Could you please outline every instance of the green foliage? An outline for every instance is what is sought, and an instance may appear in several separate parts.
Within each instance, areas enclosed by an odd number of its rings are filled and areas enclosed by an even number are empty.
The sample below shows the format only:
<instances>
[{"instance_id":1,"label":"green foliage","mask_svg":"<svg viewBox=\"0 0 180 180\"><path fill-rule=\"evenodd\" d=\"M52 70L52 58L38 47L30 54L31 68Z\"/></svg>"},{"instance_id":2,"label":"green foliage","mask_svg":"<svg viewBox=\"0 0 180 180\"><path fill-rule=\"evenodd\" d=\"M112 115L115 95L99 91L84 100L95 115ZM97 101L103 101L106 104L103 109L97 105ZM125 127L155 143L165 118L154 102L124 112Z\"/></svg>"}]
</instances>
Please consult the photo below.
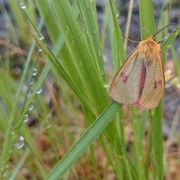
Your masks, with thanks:
<instances>
[{"instance_id":1,"label":"green foliage","mask_svg":"<svg viewBox=\"0 0 180 180\"><path fill-rule=\"evenodd\" d=\"M162 180L164 175L163 168L162 110L164 104L161 102L159 107L149 112L145 111L138 114L138 110L134 108L130 108L130 122L134 139L132 150L128 151L126 139L127 134L125 124L127 116L122 109L122 105L115 102L110 103L109 97L107 89L108 80L103 57L104 40L107 35L110 39L110 45L114 67L114 72L116 72L125 59L125 51L121 34L121 30L118 23L116 15L117 9L114 0L106 0L106 5L104 11L105 19L100 34L97 19L96 1L64 0L44 0L42 4L41 0L36 0L28 3L26 8L21 8L14 2L9 2L13 14L22 39L27 46L31 44L26 57L24 57L23 70L21 77L16 81L11 78L9 70L5 68L4 63L0 71L1 76L0 83L1 106L0 111L0 126L2 134L1 137L3 141L0 163L1 170L0 176L9 179L20 178L24 175L20 173L23 167L29 167L30 179L56 179L73 177L78 177L78 158L91 160L92 165L96 179L107 179L108 175L108 170L110 166L117 179L148 179L150 178ZM147 29L150 34L156 33L154 19L152 1L140 0L139 2L140 26L142 26L140 34L143 40L148 37L144 29ZM98 162L96 160L95 153L97 149L97 143L102 149L106 163L103 174L99 175ZM161 45L162 52L165 52L179 33L180 29L179 25ZM29 128L24 121L27 114L37 118L38 116L38 127ZM21 135L25 140L25 146L21 151L13 147ZM148 120L150 121L150 132L148 138L148 142L144 142L144 137ZM52 46L50 46L46 39L41 32L43 25L46 29ZM53 157L50 165L42 158L50 152ZM36 5L42 19L37 25L36 23L37 16L33 6ZM51 97L53 106L53 111L45 99L47 94ZM37 94L38 91L45 83L47 90L44 94ZM54 91L54 88L50 86L51 81L56 82L57 90L57 95ZM166 22L161 15L159 26L163 27ZM35 106L34 111L30 113L29 108ZM27 91L22 91L25 83L27 87ZM36 68L38 76L32 74ZM173 57L176 53L172 46ZM31 35L27 37L27 28ZM36 44L40 49L36 52ZM39 61L43 59L43 66ZM82 178L87 178L85 173ZM90 152L86 151L90 146ZM41 50L45 53L43 57ZM90 153L90 156L83 155ZM5 10L3 14L8 14ZM105 34L108 29L109 33ZM42 147L40 146L42 140Z\"/></svg>"}]
</instances>

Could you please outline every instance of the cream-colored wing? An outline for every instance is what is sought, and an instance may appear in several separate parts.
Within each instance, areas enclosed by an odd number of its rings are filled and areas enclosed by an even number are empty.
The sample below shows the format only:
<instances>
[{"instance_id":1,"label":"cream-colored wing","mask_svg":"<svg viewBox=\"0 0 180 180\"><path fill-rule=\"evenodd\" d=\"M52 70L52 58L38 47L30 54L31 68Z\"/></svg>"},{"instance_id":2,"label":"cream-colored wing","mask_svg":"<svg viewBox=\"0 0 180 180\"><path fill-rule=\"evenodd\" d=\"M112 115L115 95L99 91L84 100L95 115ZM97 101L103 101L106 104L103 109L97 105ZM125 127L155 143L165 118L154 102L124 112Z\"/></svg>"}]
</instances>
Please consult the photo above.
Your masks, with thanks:
<instances>
[{"instance_id":1,"label":"cream-colored wing","mask_svg":"<svg viewBox=\"0 0 180 180\"><path fill-rule=\"evenodd\" d=\"M140 80L141 66L140 64L142 64L142 59L139 59L138 48L138 46L127 59L126 61L115 76L110 86L109 91L111 97L116 101L120 103L126 104L133 105L136 100L138 99L139 93L139 87L138 85Z\"/></svg>"}]
</instances>

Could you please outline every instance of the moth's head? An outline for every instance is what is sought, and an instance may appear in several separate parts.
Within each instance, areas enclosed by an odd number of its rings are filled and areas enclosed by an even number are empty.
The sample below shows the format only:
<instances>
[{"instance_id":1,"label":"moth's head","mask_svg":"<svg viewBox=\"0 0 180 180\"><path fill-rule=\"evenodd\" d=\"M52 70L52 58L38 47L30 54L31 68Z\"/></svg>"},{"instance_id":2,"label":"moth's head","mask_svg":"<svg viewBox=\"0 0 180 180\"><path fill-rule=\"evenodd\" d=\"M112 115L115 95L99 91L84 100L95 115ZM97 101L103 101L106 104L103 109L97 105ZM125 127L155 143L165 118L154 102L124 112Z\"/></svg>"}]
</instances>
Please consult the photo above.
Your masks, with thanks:
<instances>
[{"instance_id":1,"label":"moth's head","mask_svg":"<svg viewBox=\"0 0 180 180\"><path fill-rule=\"evenodd\" d=\"M159 55L160 50L160 46L153 38L153 36L151 36L146 40L144 40L139 43L139 49L140 53L144 54L146 57L149 57L156 56L158 52Z\"/></svg>"}]
</instances>

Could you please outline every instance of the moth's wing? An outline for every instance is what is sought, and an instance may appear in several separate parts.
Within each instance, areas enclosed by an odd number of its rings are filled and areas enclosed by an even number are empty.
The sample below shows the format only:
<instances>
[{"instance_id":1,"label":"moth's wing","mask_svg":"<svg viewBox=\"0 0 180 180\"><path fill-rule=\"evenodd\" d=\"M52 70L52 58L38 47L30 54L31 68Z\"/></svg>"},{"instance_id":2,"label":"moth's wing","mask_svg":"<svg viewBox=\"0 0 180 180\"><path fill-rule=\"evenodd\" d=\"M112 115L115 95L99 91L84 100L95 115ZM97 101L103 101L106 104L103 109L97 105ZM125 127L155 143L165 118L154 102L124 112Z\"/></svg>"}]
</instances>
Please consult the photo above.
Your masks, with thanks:
<instances>
[{"instance_id":1,"label":"moth's wing","mask_svg":"<svg viewBox=\"0 0 180 180\"><path fill-rule=\"evenodd\" d=\"M140 98L138 103L141 108L145 109L149 109L157 107L164 91L164 72L161 57L160 53L158 53L156 59L151 60L151 61L147 66L147 70L146 77L142 94Z\"/></svg>"},{"instance_id":2,"label":"moth's wing","mask_svg":"<svg viewBox=\"0 0 180 180\"><path fill-rule=\"evenodd\" d=\"M127 104L134 104L134 102L138 99L139 93L139 85L141 69L142 59L140 59L138 51L138 46L131 54L127 59L123 65L117 73L114 78L110 86L109 91L111 97L116 101L120 103Z\"/></svg>"},{"instance_id":3,"label":"moth's wing","mask_svg":"<svg viewBox=\"0 0 180 180\"><path fill-rule=\"evenodd\" d=\"M162 62L160 53L158 53L155 59L147 60L143 55L143 57L137 52L139 52L137 47L128 58L124 64L118 72L114 78L109 89L110 95L114 100L124 104L134 105L139 107L143 109L149 109L157 107L164 91L164 74Z\"/></svg>"}]
</instances>

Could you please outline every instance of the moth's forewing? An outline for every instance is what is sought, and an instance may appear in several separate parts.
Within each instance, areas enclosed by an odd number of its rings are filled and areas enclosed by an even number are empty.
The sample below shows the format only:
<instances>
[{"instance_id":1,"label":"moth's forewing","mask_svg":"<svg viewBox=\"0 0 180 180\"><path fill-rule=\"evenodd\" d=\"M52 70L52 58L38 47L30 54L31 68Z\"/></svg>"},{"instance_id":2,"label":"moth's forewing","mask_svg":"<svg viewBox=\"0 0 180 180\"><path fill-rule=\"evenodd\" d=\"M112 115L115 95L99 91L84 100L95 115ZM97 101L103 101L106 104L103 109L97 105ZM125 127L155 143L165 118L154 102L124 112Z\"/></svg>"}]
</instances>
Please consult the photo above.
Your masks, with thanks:
<instances>
[{"instance_id":1,"label":"moth's forewing","mask_svg":"<svg viewBox=\"0 0 180 180\"><path fill-rule=\"evenodd\" d=\"M138 48L136 48L127 59L123 65L115 76L111 84L109 89L110 95L114 100L120 103L127 104L133 104L136 100L138 98L138 94L139 88L137 85L140 79L140 71L139 67L141 66L137 65L140 63L138 57Z\"/></svg>"}]
</instances>

